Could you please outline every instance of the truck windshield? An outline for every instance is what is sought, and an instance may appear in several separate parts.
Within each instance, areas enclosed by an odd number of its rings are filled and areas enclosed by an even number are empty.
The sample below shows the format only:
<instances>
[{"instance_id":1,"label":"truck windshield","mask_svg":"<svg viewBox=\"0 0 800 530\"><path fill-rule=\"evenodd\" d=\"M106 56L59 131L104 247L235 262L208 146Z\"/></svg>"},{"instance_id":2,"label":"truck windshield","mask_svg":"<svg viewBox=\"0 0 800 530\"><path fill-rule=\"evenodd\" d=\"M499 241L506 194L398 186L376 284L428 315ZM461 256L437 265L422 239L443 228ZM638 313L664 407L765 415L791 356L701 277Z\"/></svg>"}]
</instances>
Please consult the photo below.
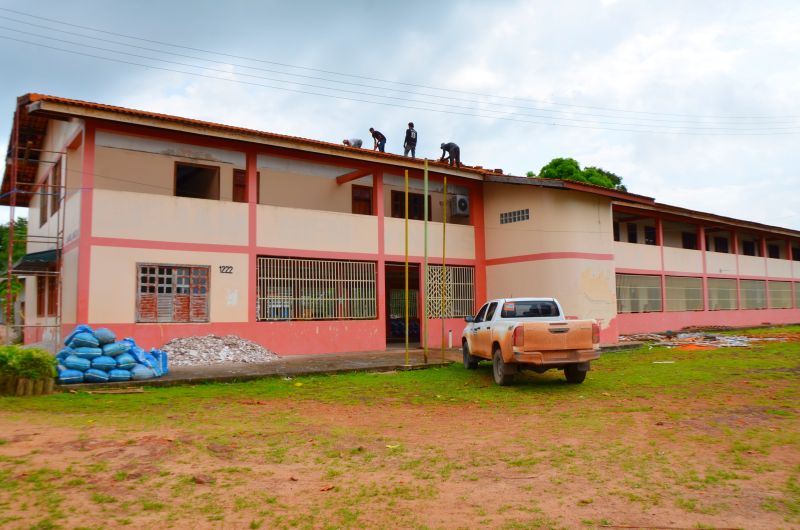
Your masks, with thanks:
<instances>
[{"instance_id":1,"label":"truck windshield","mask_svg":"<svg viewBox=\"0 0 800 530\"><path fill-rule=\"evenodd\" d=\"M524 301L505 302L502 307L501 318L518 318L541 317L553 317L560 316L558 308L555 302L551 301Z\"/></svg>"}]
</instances>

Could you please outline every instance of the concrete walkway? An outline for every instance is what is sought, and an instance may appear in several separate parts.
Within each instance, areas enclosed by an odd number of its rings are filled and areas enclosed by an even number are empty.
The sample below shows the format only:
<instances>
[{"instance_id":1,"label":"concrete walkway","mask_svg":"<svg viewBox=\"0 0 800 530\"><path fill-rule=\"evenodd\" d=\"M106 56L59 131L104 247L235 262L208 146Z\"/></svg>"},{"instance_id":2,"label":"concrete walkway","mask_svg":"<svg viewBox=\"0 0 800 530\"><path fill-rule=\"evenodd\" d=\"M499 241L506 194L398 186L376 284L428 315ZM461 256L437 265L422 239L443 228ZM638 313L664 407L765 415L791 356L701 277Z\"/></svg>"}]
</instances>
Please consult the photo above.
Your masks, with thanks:
<instances>
[{"instance_id":1,"label":"concrete walkway","mask_svg":"<svg viewBox=\"0 0 800 530\"><path fill-rule=\"evenodd\" d=\"M427 364L422 349L409 350L409 363L406 364L404 349L392 348L386 351L358 352L286 356L268 363L230 363L196 366L178 366L170 367L170 373L164 377L143 381L62 385L56 387L60 390L85 390L138 386L166 386L215 382L239 382L277 376L282 377L315 374L329 374L360 371L367 372L380 372L421 369L445 365L461 359L461 350L447 350L443 362L440 350L429 350Z\"/></svg>"},{"instance_id":2,"label":"concrete walkway","mask_svg":"<svg viewBox=\"0 0 800 530\"><path fill-rule=\"evenodd\" d=\"M443 360L441 350L437 349L429 350L426 364L422 349L409 350L409 361L406 365L404 348L391 346L385 351L335 353L285 356L268 363L230 363L196 366L175 366L170 368L170 373L164 377L143 381L138 381L68 385L57 385L57 389L62 391L77 390L87 391L108 388L152 386L166 386L220 382L241 382L276 376L282 377L315 374L331 374L347 372L381 372L422 369L446 365L452 362L462 363L462 354L460 349L445 349ZM642 345L640 343L627 343L601 346L601 351L606 352L633 349Z\"/></svg>"}]
</instances>

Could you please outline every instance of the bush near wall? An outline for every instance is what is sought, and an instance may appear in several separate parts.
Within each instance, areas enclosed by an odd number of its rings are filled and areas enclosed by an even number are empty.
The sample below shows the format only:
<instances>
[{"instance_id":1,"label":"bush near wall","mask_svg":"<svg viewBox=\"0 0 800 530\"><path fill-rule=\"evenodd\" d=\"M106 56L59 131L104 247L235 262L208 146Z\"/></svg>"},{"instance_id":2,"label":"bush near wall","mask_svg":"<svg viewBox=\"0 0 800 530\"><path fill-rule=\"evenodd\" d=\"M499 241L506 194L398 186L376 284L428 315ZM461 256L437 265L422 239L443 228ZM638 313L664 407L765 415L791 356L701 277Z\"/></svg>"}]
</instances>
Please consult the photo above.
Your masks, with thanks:
<instances>
[{"instance_id":1,"label":"bush near wall","mask_svg":"<svg viewBox=\"0 0 800 530\"><path fill-rule=\"evenodd\" d=\"M18 346L11 345L7 346L0 346L0 395L15 395L19 396L47 394L52 393L54 385L54 378L56 374L56 360L52 354L46 350L35 348L23 348Z\"/></svg>"}]
</instances>

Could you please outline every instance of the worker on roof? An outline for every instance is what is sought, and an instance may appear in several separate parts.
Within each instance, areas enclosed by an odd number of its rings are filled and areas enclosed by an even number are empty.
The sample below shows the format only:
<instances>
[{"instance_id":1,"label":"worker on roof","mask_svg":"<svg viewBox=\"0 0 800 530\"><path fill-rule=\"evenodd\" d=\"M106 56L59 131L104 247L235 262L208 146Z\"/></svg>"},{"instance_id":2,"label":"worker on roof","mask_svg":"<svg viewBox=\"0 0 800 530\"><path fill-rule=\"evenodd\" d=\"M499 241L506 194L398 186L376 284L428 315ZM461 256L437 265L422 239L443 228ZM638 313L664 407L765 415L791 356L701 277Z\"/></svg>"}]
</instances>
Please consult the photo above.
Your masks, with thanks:
<instances>
[{"instance_id":1,"label":"worker on roof","mask_svg":"<svg viewBox=\"0 0 800 530\"><path fill-rule=\"evenodd\" d=\"M417 132L414 128L414 123L409 121L408 125L408 129L406 131L404 143L404 156L408 156L409 152L411 153L411 157L415 159L415 150L417 142Z\"/></svg>"},{"instance_id":2,"label":"worker on roof","mask_svg":"<svg viewBox=\"0 0 800 530\"><path fill-rule=\"evenodd\" d=\"M371 127L369 130L373 138L374 142L374 146L373 150L378 150L381 152L385 152L385 145L387 140L385 136L380 132Z\"/></svg>"},{"instance_id":3,"label":"worker on roof","mask_svg":"<svg viewBox=\"0 0 800 530\"><path fill-rule=\"evenodd\" d=\"M357 148L361 148L363 144L362 140L357 138L351 138L349 139L344 139L342 143L346 146Z\"/></svg>"},{"instance_id":4,"label":"worker on roof","mask_svg":"<svg viewBox=\"0 0 800 530\"><path fill-rule=\"evenodd\" d=\"M456 167L460 168L460 149L458 145L452 142L442 143L440 147L443 151L440 161L445 161L446 157L448 162L451 166L455 163Z\"/></svg>"}]
</instances>

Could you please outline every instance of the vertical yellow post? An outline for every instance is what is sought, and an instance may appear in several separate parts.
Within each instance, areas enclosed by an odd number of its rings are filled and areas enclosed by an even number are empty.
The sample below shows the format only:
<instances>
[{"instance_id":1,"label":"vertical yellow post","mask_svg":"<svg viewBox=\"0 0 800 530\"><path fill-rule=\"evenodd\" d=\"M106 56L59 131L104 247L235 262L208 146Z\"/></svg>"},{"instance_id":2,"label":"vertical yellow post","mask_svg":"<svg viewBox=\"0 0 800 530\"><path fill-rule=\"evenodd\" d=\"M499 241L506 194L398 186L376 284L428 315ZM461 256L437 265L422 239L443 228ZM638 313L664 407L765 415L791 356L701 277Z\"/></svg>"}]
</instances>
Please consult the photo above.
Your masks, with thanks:
<instances>
[{"instance_id":1,"label":"vertical yellow post","mask_svg":"<svg viewBox=\"0 0 800 530\"><path fill-rule=\"evenodd\" d=\"M441 287L441 359L443 363L445 359L445 331L446 283L446 235L447 213L447 178L444 174L443 181L443 213L442 252L442 264Z\"/></svg>"},{"instance_id":2,"label":"vertical yellow post","mask_svg":"<svg viewBox=\"0 0 800 530\"><path fill-rule=\"evenodd\" d=\"M409 175L408 170L405 170L405 180L404 184L405 198L405 286L404 292L405 322L405 365L409 366L409 268L408 251L409 209Z\"/></svg>"}]
</instances>

